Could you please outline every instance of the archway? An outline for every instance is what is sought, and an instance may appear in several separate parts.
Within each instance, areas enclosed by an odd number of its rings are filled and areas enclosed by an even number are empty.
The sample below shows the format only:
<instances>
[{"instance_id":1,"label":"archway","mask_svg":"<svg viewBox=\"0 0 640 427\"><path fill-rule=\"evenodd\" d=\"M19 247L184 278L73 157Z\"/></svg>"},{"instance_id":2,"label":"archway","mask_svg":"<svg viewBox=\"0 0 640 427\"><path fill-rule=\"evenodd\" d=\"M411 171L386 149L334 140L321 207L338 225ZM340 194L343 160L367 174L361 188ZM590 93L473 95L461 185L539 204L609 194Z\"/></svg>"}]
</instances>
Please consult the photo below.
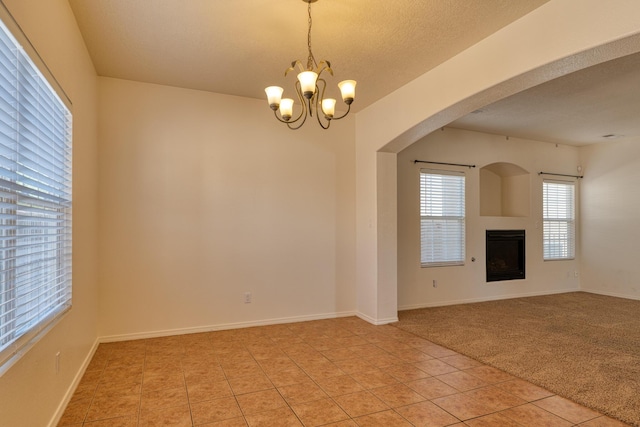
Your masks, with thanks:
<instances>
[{"instance_id":1,"label":"archway","mask_svg":"<svg viewBox=\"0 0 640 427\"><path fill-rule=\"evenodd\" d=\"M396 174L395 154L429 133L474 110L539 84L593 65L640 51L640 24L633 17L640 13L640 3L628 2L613 10L600 2L552 1L434 69L358 114L356 128L356 241L358 312L362 317L376 324L390 323L397 318L397 262L395 202L397 189L387 181Z\"/></svg>"}]
</instances>

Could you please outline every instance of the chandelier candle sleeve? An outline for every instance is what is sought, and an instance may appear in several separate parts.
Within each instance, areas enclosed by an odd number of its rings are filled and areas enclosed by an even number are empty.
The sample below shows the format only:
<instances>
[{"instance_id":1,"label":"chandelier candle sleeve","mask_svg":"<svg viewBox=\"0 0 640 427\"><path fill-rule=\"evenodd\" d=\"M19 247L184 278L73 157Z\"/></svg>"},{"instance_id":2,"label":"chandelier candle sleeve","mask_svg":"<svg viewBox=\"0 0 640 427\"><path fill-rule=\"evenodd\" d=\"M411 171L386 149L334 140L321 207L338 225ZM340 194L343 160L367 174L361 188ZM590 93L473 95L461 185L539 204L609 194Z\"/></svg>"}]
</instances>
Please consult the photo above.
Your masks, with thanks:
<instances>
[{"instance_id":1,"label":"chandelier candle sleeve","mask_svg":"<svg viewBox=\"0 0 640 427\"><path fill-rule=\"evenodd\" d=\"M335 112L335 108L336 100L332 98L322 99L322 110L325 116L330 119L334 116Z\"/></svg>"},{"instance_id":2,"label":"chandelier candle sleeve","mask_svg":"<svg viewBox=\"0 0 640 427\"><path fill-rule=\"evenodd\" d=\"M355 93L356 81L352 80L345 80L337 84L340 89L343 101L348 104L352 103L355 98Z\"/></svg>"},{"instance_id":3,"label":"chandelier candle sleeve","mask_svg":"<svg viewBox=\"0 0 640 427\"><path fill-rule=\"evenodd\" d=\"M318 74L312 71L306 71L299 73L297 77L300 83L301 89L303 94L305 98L310 99L314 94L316 90L316 82L318 78Z\"/></svg>"},{"instance_id":4,"label":"chandelier candle sleeve","mask_svg":"<svg viewBox=\"0 0 640 427\"><path fill-rule=\"evenodd\" d=\"M293 118L294 98L282 98L284 90L277 86L270 86L265 89L269 106L274 113L275 118L279 121L286 124L292 130L298 129L305 123L307 118L315 115L320 126L324 129L328 129L332 121L342 119L348 115L355 96L356 80L344 80L338 84L342 99L347 107L346 112L336 117L336 99L324 96L327 89L327 83L321 74L325 71L333 77L333 73L330 61L324 60L317 62L312 52L311 43L311 29L312 25L311 4L319 0L301 0L308 4L308 54L305 68L302 61L298 60L292 62L290 67L285 70L285 77L296 68L300 70L294 88L296 93L294 97L300 102L299 109L296 105L297 114Z\"/></svg>"},{"instance_id":5,"label":"chandelier candle sleeve","mask_svg":"<svg viewBox=\"0 0 640 427\"><path fill-rule=\"evenodd\" d=\"M285 98L281 100L280 109L280 113L283 119L286 121L290 120L293 114L293 108L294 100L289 98Z\"/></svg>"},{"instance_id":6,"label":"chandelier candle sleeve","mask_svg":"<svg viewBox=\"0 0 640 427\"><path fill-rule=\"evenodd\" d=\"M268 101L271 109L275 110L278 109L284 89L280 87L276 86L270 86L265 89L267 96Z\"/></svg>"}]
</instances>

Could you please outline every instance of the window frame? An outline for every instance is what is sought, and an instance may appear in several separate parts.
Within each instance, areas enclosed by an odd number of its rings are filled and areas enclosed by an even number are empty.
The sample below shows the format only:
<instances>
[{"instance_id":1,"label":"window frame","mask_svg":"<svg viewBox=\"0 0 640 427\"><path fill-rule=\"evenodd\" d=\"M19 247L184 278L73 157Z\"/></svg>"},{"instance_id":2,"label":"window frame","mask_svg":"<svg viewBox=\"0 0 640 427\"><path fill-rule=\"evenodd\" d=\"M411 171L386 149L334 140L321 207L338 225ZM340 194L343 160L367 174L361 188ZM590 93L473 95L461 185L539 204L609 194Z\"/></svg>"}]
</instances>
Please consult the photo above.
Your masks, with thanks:
<instances>
[{"instance_id":1,"label":"window frame","mask_svg":"<svg viewBox=\"0 0 640 427\"><path fill-rule=\"evenodd\" d=\"M544 178L542 185L542 253L543 261L556 261L575 260L576 256L576 244L577 236L576 227L577 205L577 182L568 180L552 179ZM564 197L568 197L570 206L548 206L550 196L556 199ZM548 195L547 185L562 186L566 188L571 188L568 194L562 195L558 190L554 190L555 195ZM567 236L552 238L547 234L562 234L563 228L567 230L563 233ZM561 245L560 249L552 251L547 247L552 244ZM553 212L549 213L550 208Z\"/></svg>"},{"instance_id":2,"label":"window frame","mask_svg":"<svg viewBox=\"0 0 640 427\"><path fill-rule=\"evenodd\" d=\"M0 30L6 58L4 76L11 76L6 70L15 71L15 82L3 76L3 134L0 183L0 199L5 219L0 227L3 231L0 258L2 264L0 288L0 318L0 336L11 337L0 345L0 376L5 373L72 308L72 103L4 4L0 1ZM15 100L13 104L6 99Z\"/></svg>"},{"instance_id":3,"label":"window frame","mask_svg":"<svg viewBox=\"0 0 640 427\"><path fill-rule=\"evenodd\" d=\"M466 189L467 181L465 172L428 168L421 168L419 172L419 195L420 239L420 268L444 267L449 266L464 266L466 257ZM453 192L448 196L456 198L451 206L452 200L446 201L442 200L436 210L443 212L448 208L450 215L437 215L426 213L429 195L426 187L428 176L454 177L461 180L456 184L459 188L457 192ZM440 222L440 229L444 223L449 232L454 232L454 239L447 238L444 242L441 235L435 244L426 240L429 233L425 226L425 221ZM451 216L452 210L461 210L461 214ZM444 182L440 190L444 192ZM456 232L459 238L455 238ZM443 199L446 194L442 194ZM446 234L447 230L442 232Z\"/></svg>"}]
</instances>

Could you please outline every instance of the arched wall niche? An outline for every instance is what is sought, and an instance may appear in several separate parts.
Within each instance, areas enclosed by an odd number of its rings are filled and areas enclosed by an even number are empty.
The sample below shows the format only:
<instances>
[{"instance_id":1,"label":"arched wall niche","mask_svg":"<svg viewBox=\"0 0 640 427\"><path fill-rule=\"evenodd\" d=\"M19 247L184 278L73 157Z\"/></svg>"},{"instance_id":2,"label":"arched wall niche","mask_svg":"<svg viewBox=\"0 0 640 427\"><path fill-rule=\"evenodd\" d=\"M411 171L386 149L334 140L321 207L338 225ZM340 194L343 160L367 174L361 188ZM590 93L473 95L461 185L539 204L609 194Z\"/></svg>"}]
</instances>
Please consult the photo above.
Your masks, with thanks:
<instances>
[{"instance_id":1,"label":"arched wall niche","mask_svg":"<svg viewBox=\"0 0 640 427\"><path fill-rule=\"evenodd\" d=\"M479 169L480 187L480 215L485 216L508 217L530 217L530 173L521 167L512 163L500 162L496 162L483 167Z\"/></svg>"}]
</instances>

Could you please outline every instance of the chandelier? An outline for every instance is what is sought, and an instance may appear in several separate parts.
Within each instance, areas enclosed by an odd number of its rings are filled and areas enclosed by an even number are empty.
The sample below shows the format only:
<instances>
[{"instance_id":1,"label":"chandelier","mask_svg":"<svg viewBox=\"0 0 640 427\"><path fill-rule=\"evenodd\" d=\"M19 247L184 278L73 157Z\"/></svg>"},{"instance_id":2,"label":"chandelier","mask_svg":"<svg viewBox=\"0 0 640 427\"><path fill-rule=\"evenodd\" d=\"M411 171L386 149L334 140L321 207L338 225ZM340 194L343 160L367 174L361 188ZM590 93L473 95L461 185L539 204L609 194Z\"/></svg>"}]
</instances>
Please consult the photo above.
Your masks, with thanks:
<instances>
[{"instance_id":1,"label":"chandelier","mask_svg":"<svg viewBox=\"0 0 640 427\"><path fill-rule=\"evenodd\" d=\"M338 120L344 118L350 111L351 105L354 100L356 81L352 80L344 80L338 84L342 98L347 107L347 111L340 116L335 116L336 99L330 98L325 98L326 81L319 76L325 71L333 76L330 62L322 59L318 64L313 55L311 45L311 29L312 25L311 4L318 0L301 0L308 3L308 57L305 69L300 60L293 61L290 67L285 70L285 77L298 66L299 72L295 86L295 90L301 106L299 114L293 119L294 100L290 98L282 98L284 89L278 86L270 86L265 89L269 105L277 119L293 130L298 129L304 124L308 116L316 115L318 122L323 129L328 129L332 120Z\"/></svg>"}]
</instances>

